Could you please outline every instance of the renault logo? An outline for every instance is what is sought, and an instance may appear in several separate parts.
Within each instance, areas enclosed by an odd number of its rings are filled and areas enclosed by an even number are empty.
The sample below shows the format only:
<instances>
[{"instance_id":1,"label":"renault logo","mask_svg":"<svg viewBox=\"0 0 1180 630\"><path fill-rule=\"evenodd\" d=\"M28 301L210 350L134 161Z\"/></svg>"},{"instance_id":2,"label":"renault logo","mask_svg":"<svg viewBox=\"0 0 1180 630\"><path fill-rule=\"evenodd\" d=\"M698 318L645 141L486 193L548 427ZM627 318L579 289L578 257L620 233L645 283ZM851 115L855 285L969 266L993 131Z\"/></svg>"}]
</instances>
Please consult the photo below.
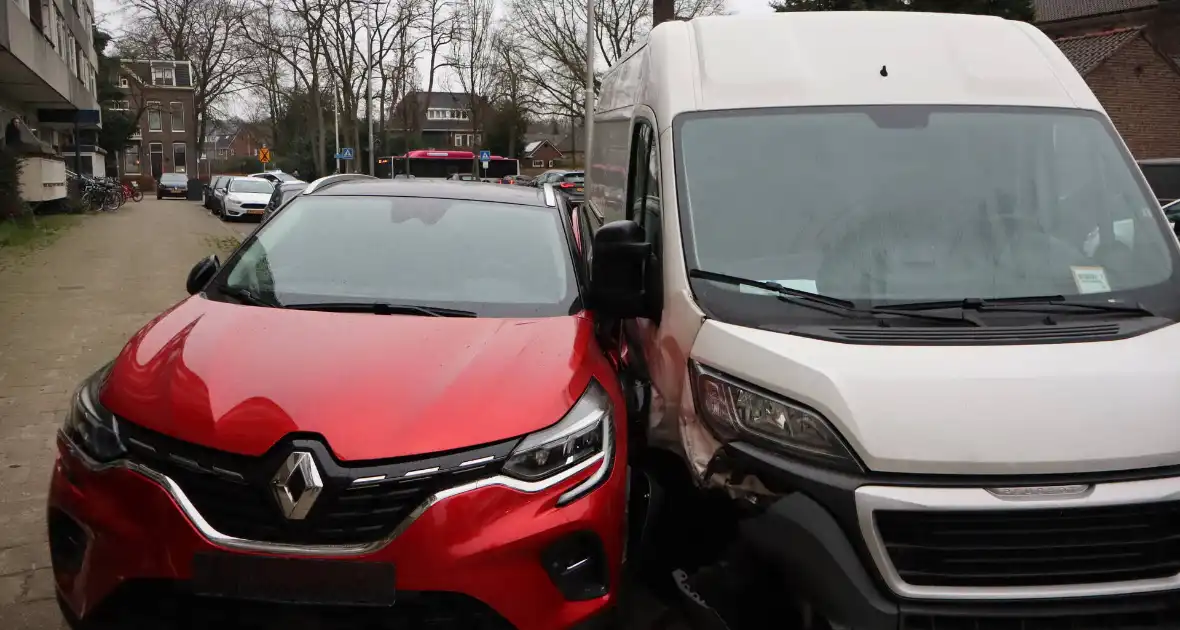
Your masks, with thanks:
<instances>
[{"instance_id":1,"label":"renault logo","mask_svg":"<svg viewBox=\"0 0 1180 630\"><path fill-rule=\"evenodd\" d=\"M311 452L295 451L288 456L272 480L271 484L273 492L285 517L291 520L301 520L306 517L323 489L323 482Z\"/></svg>"}]
</instances>

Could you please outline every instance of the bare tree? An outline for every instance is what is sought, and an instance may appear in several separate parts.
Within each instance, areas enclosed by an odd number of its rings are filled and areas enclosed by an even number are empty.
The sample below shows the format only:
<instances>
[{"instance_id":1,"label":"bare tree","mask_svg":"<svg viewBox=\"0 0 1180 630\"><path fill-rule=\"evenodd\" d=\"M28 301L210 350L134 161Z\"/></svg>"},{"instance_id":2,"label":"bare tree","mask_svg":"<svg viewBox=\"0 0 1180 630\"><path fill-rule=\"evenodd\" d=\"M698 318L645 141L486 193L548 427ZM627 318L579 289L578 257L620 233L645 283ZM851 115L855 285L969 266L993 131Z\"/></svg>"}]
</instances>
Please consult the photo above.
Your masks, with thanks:
<instances>
[{"instance_id":1,"label":"bare tree","mask_svg":"<svg viewBox=\"0 0 1180 630\"><path fill-rule=\"evenodd\" d=\"M438 71L447 65L444 60L447 49L456 39L456 23L454 5L454 0L423 0L421 29L426 33L428 64L426 83L426 92L428 101L424 106L429 107L429 99L434 89ZM416 111L413 115L416 124L418 115Z\"/></svg>"},{"instance_id":2,"label":"bare tree","mask_svg":"<svg viewBox=\"0 0 1180 630\"><path fill-rule=\"evenodd\" d=\"M242 87L239 78L250 60L243 47L242 17L249 8L244 0L125 0L132 26L126 30L119 44L120 50L137 51L138 56L161 59L166 58L191 62L193 71L194 107L198 123L190 134L195 150L199 152L203 146L210 112L216 102Z\"/></svg>"},{"instance_id":3,"label":"bare tree","mask_svg":"<svg viewBox=\"0 0 1180 630\"><path fill-rule=\"evenodd\" d=\"M508 132L509 136L508 155L515 158L517 151L516 141L529 117L538 111L540 104L528 84L525 69L529 61L508 25L501 25L497 30L492 44L493 62L497 68L495 90L490 97L501 105L502 109L507 110Z\"/></svg>"},{"instance_id":4,"label":"bare tree","mask_svg":"<svg viewBox=\"0 0 1180 630\"><path fill-rule=\"evenodd\" d=\"M446 58L447 64L452 68L470 109L471 134L476 139L482 139L485 119L489 108L489 97L495 84L497 68L493 62L493 45L495 34L493 20L494 0L456 0L454 15L456 39L451 46ZM477 172L473 161L473 172Z\"/></svg>"}]
</instances>

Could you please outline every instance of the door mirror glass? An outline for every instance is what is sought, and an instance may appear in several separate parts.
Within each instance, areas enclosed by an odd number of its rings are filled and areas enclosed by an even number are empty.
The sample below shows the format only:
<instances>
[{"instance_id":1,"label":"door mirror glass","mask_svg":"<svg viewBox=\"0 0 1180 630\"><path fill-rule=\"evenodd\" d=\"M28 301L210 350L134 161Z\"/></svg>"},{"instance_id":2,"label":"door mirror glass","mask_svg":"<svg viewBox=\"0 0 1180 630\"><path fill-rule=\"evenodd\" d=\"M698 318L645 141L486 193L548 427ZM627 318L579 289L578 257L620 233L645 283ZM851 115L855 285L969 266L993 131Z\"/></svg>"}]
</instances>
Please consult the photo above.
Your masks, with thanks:
<instances>
[{"instance_id":1,"label":"door mirror glass","mask_svg":"<svg viewBox=\"0 0 1180 630\"><path fill-rule=\"evenodd\" d=\"M623 319L648 316L648 297L646 293L648 266L651 260L651 245L646 242L643 229L634 221L620 220L603 225L594 234L590 260L591 276L588 300L590 308L605 316Z\"/></svg>"},{"instance_id":2,"label":"door mirror glass","mask_svg":"<svg viewBox=\"0 0 1180 630\"><path fill-rule=\"evenodd\" d=\"M193 266L188 275L186 283L186 288L189 294L193 295L201 291L212 279L220 269L220 263L219 258L215 255L212 255L200 261Z\"/></svg>"}]
</instances>

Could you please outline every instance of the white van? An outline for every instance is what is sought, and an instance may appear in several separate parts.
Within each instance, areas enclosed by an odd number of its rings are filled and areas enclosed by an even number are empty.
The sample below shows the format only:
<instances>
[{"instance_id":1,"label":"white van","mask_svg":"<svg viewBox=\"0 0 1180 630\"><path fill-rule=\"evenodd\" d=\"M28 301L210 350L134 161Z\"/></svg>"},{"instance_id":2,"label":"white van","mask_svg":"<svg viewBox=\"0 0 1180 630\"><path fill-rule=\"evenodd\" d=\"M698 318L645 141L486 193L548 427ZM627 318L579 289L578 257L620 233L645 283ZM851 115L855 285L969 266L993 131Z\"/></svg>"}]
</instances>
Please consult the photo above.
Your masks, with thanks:
<instances>
[{"instance_id":1,"label":"white van","mask_svg":"<svg viewBox=\"0 0 1180 630\"><path fill-rule=\"evenodd\" d=\"M704 18L658 25L647 42L606 73L594 121L584 223L602 215L590 254L592 307L623 321L630 373L647 394L637 431L648 447L676 454L700 488L723 490L744 508L743 535L832 627L933 628L952 616L965 627L1014 627L1045 615L1066 620L1102 610L1114 615L1101 627L1120 627L1122 614L1155 607L1180 591L1180 328L1180 252L1157 202L1097 99L1055 44L1031 25L991 17L911 13L830 12Z\"/></svg>"}]
</instances>

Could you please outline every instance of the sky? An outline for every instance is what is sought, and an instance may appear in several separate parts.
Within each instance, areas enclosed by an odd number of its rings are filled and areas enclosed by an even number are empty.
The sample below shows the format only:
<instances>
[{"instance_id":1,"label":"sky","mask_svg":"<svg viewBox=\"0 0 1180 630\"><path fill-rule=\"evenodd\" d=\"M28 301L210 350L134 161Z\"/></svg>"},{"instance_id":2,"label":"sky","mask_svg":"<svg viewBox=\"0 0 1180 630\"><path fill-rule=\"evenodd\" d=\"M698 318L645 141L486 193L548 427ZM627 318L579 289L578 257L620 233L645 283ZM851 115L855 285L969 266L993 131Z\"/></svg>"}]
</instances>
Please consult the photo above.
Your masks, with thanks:
<instances>
[{"instance_id":1,"label":"sky","mask_svg":"<svg viewBox=\"0 0 1180 630\"><path fill-rule=\"evenodd\" d=\"M120 0L94 0L96 19L99 26L112 35L118 36L124 16L126 10L120 11ZM727 4L730 11L739 14L746 14L767 13L771 12L767 0L728 0ZM232 111L232 115L241 115L245 112ZM236 110L240 108L231 106L230 110ZM497 0L501 5L504 0Z\"/></svg>"}]
</instances>

